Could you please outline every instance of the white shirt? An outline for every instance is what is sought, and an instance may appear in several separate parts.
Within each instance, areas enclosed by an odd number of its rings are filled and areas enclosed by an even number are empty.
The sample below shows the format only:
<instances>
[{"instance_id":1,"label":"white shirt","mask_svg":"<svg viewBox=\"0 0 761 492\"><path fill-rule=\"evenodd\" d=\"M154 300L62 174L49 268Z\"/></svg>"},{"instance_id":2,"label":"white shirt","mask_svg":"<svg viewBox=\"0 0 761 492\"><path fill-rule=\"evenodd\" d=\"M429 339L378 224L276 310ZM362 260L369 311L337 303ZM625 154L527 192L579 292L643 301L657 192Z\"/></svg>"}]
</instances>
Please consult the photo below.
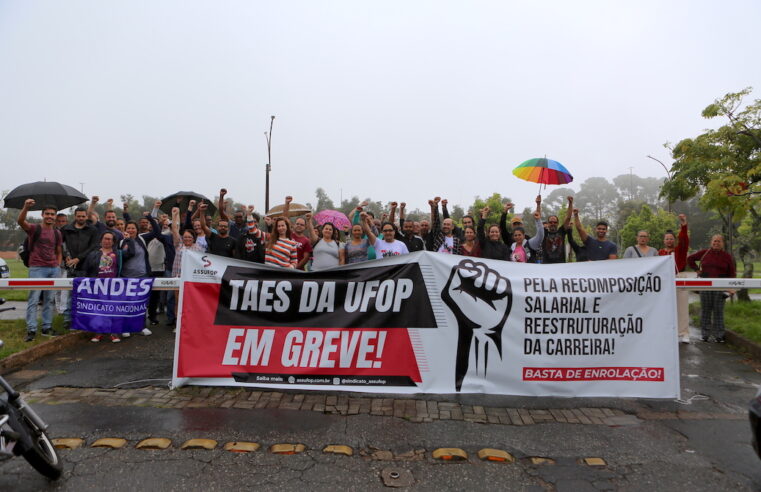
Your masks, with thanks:
<instances>
[{"instance_id":1,"label":"white shirt","mask_svg":"<svg viewBox=\"0 0 761 492\"><path fill-rule=\"evenodd\" d=\"M391 243L377 238L374 247L377 258L384 257L395 256L409 254L408 247L402 242L395 239Z\"/></svg>"}]
</instances>

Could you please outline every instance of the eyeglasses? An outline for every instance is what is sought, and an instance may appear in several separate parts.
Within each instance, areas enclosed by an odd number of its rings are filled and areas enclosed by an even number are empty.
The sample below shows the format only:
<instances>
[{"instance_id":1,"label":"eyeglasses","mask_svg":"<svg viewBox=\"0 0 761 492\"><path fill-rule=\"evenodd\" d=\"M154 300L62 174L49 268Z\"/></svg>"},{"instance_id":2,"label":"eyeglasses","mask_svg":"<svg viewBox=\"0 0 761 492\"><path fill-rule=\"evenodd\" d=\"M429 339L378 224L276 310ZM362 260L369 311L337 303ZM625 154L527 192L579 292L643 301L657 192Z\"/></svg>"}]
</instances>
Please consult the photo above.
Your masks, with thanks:
<instances>
[{"instance_id":1,"label":"eyeglasses","mask_svg":"<svg viewBox=\"0 0 761 492\"><path fill-rule=\"evenodd\" d=\"M382 232L385 233L392 233L395 231L392 229L383 229Z\"/></svg>"}]
</instances>

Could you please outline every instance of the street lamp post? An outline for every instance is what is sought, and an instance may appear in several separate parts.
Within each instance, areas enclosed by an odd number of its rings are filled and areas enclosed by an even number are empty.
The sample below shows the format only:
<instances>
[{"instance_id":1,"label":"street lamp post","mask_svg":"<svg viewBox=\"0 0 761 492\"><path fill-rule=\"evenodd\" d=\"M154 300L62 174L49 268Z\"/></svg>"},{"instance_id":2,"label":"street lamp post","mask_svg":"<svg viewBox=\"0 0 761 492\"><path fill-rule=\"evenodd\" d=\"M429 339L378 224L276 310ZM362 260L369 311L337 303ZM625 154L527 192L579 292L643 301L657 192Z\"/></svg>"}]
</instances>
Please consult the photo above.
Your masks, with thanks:
<instances>
[{"instance_id":1,"label":"street lamp post","mask_svg":"<svg viewBox=\"0 0 761 492\"><path fill-rule=\"evenodd\" d=\"M264 132L267 144L268 161L266 165L265 193L265 209L264 213L266 214L270 209L269 202L270 175L271 167L271 140L272 130L274 122L275 117L273 114L271 117L270 129L269 132Z\"/></svg>"},{"instance_id":2,"label":"street lamp post","mask_svg":"<svg viewBox=\"0 0 761 492\"><path fill-rule=\"evenodd\" d=\"M671 173L670 169L661 161L660 160L649 155L645 156L657 162L663 167L666 172L668 181L671 181L672 176ZM671 211L671 201L669 198L667 201L668 209L669 214Z\"/></svg>"}]
</instances>

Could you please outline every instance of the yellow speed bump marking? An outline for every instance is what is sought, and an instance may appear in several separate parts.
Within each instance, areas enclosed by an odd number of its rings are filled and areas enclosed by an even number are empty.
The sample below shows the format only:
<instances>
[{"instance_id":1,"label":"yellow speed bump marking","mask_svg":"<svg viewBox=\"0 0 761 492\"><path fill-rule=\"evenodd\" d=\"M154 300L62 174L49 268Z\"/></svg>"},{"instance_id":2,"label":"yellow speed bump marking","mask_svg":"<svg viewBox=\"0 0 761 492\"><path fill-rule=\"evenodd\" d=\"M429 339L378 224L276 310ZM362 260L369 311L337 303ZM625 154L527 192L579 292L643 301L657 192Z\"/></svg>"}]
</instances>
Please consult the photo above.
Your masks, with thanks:
<instances>
[{"instance_id":1,"label":"yellow speed bump marking","mask_svg":"<svg viewBox=\"0 0 761 492\"><path fill-rule=\"evenodd\" d=\"M55 448L60 449L77 449L83 446L84 440L80 438L59 438L57 439L52 439L52 442Z\"/></svg>"},{"instance_id":2,"label":"yellow speed bump marking","mask_svg":"<svg viewBox=\"0 0 761 492\"><path fill-rule=\"evenodd\" d=\"M243 453L253 452L257 451L260 447L259 443L251 442L229 442L224 445L224 450L232 452L236 452Z\"/></svg>"},{"instance_id":3,"label":"yellow speed bump marking","mask_svg":"<svg viewBox=\"0 0 761 492\"><path fill-rule=\"evenodd\" d=\"M297 454L302 452L306 449L305 445L301 444L294 444L284 443L282 444L275 444L270 447L270 452L274 454L278 454L287 455Z\"/></svg>"},{"instance_id":4,"label":"yellow speed bump marking","mask_svg":"<svg viewBox=\"0 0 761 492\"><path fill-rule=\"evenodd\" d=\"M556 464L554 460L550 458L540 457L531 457L531 463L535 465L545 465L545 464L549 465Z\"/></svg>"},{"instance_id":5,"label":"yellow speed bump marking","mask_svg":"<svg viewBox=\"0 0 761 492\"><path fill-rule=\"evenodd\" d=\"M95 441L90 447L104 447L108 448L117 449L123 448L126 444L128 440L121 438L102 438Z\"/></svg>"},{"instance_id":6,"label":"yellow speed bump marking","mask_svg":"<svg viewBox=\"0 0 761 492\"><path fill-rule=\"evenodd\" d=\"M514 462L513 456L509 453L503 450L488 448L484 448L478 451L478 457L482 460L511 463Z\"/></svg>"},{"instance_id":7,"label":"yellow speed bump marking","mask_svg":"<svg viewBox=\"0 0 761 492\"><path fill-rule=\"evenodd\" d=\"M347 456L353 456L353 450L351 447L344 445L327 445L323 450L324 453L343 454Z\"/></svg>"},{"instance_id":8,"label":"yellow speed bump marking","mask_svg":"<svg viewBox=\"0 0 761 492\"><path fill-rule=\"evenodd\" d=\"M181 445L181 449L197 449L212 450L216 448L217 444L217 440L205 439L190 439L185 442Z\"/></svg>"},{"instance_id":9,"label":"yellow speed bump marking","mask_svg":"<svg viewBox=\"0 0 761 492\"><path fill-rule=\"evenodd\" d=\"M586 465L591 466L606 466L606 463L604 459L600 458L592 457L588 457L590 458L584 458L584 461Z\"/></svg>"},{"instance_id":10,"label":"yellow speed bump marking","mask_svg":"<svg viewBox=\"0 0 761 492\"><path fill-rule=\"evenodd\" d=\"M466 452L459 448L438 448L432 452L432 457L435 459L439 459L449 461L454 461L467 460L468 456Z\"/></svg>"},{"instance_id":11,"label":"yellow speed bump marking","mask_svg":"<svg viewBox=\"0 0 761 492\"><path fill-rule=\"evenodd\" d=\"M169 438L148 438L139 442L136 446L137 449L160 450L166 449L171 446L172 442Z\"/></svg>"}]
</instances>

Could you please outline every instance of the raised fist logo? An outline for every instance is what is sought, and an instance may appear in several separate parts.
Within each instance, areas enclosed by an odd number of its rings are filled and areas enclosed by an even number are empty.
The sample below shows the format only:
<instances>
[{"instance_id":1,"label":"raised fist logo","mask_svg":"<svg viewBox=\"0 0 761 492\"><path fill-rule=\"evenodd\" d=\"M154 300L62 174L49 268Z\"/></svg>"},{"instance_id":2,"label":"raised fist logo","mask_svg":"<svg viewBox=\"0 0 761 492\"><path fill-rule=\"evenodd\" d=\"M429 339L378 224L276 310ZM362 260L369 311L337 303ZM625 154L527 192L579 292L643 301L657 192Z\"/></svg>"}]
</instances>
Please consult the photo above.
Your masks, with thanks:
<instances>
[{"instance_id":1,"label":"raised fist logo","mask_svg":"<svg viewBox=\"0 0 761 492\"><path fill-rule=\"evenodd\" d=\"M511 309L512 299L510 281L485 264L467 259L454 266L442 293L442 298L456 317L458 324L458 338L456 368L456 390L460 391L465 376L468 371L470 351L475 338L475 357L477 374L486 375L489 348L493 345L501 358L502 354L501 337L503 328Z\"/></svg>"}]
</instances>

